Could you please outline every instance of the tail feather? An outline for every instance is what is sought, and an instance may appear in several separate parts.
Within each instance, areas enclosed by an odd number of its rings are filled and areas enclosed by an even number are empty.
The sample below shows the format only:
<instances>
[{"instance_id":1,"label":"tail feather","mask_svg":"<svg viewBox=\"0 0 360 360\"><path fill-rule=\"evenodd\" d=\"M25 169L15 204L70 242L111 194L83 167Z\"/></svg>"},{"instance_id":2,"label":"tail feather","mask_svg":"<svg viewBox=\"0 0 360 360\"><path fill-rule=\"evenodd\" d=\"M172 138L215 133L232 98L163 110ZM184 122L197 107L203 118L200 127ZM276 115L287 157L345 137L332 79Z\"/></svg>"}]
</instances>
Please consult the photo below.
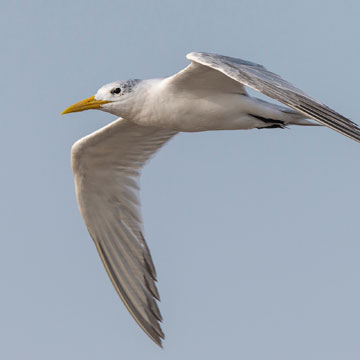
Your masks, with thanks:
<instances>
[{"instance_id":1,"label":"tail feather","mask_svg":"<svg viewBox=\"0 0 360 360\"><path fill-rule=\"evenodd\" d=\"M298 115L298 117L294 119L290 119L286 124L287 125L292 125L309 126L325 126L322 124L313 122L307 119L300 115Z\"/></svg>"},{"instance_id":2,"label":"tail feather","mask_svg":"<svg viewBox=\"0 0 360 360\"><path fill-rule=\"evenodd\" d=\"M253 98L257 104L257 110L262 109L261 114L257 113L256 115L252 114L250 115L264 122L264 128L270 128L279 127L283 128L288 125L311 126L323 126L322 124L313 122L309 120L302 114L292 109L279 105L267 102L263 100L257 98ZM258 106L261 105L261 107Z\"/></svg>"}]
</instances>

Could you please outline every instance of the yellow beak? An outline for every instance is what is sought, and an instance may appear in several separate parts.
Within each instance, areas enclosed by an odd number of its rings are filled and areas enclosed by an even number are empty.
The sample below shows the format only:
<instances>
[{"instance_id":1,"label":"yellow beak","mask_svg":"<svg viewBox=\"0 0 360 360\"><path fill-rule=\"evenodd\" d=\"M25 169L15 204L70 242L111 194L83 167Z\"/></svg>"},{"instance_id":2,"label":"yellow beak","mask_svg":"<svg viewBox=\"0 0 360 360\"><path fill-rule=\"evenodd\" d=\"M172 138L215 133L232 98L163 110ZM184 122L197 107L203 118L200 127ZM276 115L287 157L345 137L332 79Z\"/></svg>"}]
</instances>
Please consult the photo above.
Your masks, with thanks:
<instances>
[{"instance_id":1,"label":"yellow beak","mask_svg":"<svg viewBox=\"0 0 360 360\"><path fill-rule=\"evenodd\" d=\"M69 107L62 112L61 114L66 114L74 112L78 112L90 109L98 109L103 104L109 103L111 101L101 100L95 100L95 96L92 96L88 98L74 104Z\"/></svg>"}]
</instances>

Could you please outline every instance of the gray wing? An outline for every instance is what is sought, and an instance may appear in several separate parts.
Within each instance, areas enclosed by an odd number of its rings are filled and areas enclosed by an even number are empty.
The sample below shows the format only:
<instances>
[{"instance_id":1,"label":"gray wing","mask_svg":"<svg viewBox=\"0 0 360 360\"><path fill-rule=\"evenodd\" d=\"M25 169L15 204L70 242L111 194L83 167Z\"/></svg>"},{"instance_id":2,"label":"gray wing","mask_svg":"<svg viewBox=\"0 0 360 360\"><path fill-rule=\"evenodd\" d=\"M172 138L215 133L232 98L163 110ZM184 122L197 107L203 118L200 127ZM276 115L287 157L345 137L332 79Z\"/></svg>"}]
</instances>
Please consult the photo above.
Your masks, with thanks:
<instances>
[{"instance_id":1,"label":"gray wing","mask_svg":"<svg viewBox=\"0 0 360 360\"><path fill-rule=\"evenodd\" d=\"M345 117L326 106L313 99L276 74L272 73L262 66L257 64L239 59L214 54L193 52L187 55L187 58L195 64L192 68L200 67L206 67L215 70L240 83L258 91L302 113L307 117L315 120L329 127L350 138L360 142L360 130L359 126ZM179 75L184 79L184 75L180 71ZM182 71L191 70L191 66ZM190 71L188 71L187 77L191 76ZM194 83L197 80L193 79Z\"/></svg>"},{"instance_id":2,"label":"gray wing","mask_svg":"<svg viewBox=\"0 0 360 360\"><path fill-rule=\"evenodd\" d=\"M105 268L114 286L128 310L147 335L156 343L161 346L161 340L164 336L159 324L162 319L156 301L160 298L155 284L156 274L149 250L144 239L141 219L138 181L141 169L145 162L164 144L176 133L151 127L142 127L123 119L119 119L109 125L80 140L73 145L72 152L72 165L75 177L76 193L81 213L91 236L95 244Z\"/></svg>"}]
</instances>

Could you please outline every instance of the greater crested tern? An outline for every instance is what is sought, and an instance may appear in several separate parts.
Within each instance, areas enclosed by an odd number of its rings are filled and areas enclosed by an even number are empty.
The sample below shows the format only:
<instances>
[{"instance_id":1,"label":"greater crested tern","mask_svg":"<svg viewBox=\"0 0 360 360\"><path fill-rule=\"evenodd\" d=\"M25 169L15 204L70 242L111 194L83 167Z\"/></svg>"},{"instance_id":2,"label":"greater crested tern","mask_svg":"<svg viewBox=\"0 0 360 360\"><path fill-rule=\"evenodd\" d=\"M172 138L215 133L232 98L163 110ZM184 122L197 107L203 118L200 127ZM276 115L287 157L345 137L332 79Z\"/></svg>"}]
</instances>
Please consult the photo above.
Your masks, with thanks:
<instances>
[{"instance_id":1,"label":"greater crested tern","mask_svg":"<svg viewBox=\"0 0 360 360\"><path fill-rule=\"evenodd\" d=\"M107 272L114 286L128 310L140 326L153 341L161 346L164 336L159 323L162 319L157 303L160 299L156 284L156 272L149 250L144 238L139 195L139 178L141 169L154 153L179 132L193 132L213 130L226 130L283 128L289 125L324 125L360 143L360 128L353 122L326 106L313 99L291 84L262 66L248 61L214 54L194 52L186 56L192 63L175 75L163 79L118 81L102 86L94 96L79 102L64 110L63 114L91 109L98 109L116 115L119 119L76 142L72 148L72 166L75 178L76 194L81 213ZM245 86L258 91L288 106L284 107L266 102L248 95ZM317 124L306 119L316 120Z\"/></svg>"}]
</instances>

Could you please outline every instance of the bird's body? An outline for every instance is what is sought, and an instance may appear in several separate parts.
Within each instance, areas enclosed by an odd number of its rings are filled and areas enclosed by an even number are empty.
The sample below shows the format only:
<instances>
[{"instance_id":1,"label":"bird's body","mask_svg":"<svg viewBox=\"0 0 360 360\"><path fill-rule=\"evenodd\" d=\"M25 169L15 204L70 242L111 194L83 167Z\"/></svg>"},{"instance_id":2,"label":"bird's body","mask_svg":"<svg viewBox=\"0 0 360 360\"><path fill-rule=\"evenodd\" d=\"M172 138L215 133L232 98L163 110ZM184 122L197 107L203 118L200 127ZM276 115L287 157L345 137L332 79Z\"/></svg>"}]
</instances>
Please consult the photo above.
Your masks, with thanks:
<instances>
[{"instance_id":1,"label":"bird's body","mask_svg":"<svg viewBox=\"0 0 360 360\"><path fill-rule=\"evenodd\" d=\"M72 164L75 176L76 192L80 210L112 283L130 312L145 332L159 345L164 335L159 324L162 319L157 304L159 296L156 286L156 274L149 250L144 239L139 196L139 178L141 168L158 149L179 132L190 132L214 130L232 130L274 128L282 128L288 125L318 125L306 119L314 120L360 142L360 128L353 122L313 99L289 83L259 65L243 60L205 53L192 53L187 56L192 62L188 67L173 76L161 79L120 81L105 85L99 89L96 95L71 106L64 113L93 109L99 109L121 117L114 122L76 142L72 149ZM245 89L245 85L261 92L281 102L290 108L269 103L249 96Z\"/></svg>"},{"instance_id":2,"label":"bird's body","mask_svg":"<svg viewBox=\"0 0 360 360\"><path fill-rule=\"evenodd\" d=\"M200 92L193 91L187 92L176 89L172 89L168 84L167 79L154 79L141 82L138 86L143 88L139 90L139 96L134 96L134 106L130 109L129 113L122 113L120 117L131 119L133 122L143 126L153 126L181 132L192 132L214 130L235 130L248 129L268 126L264 122L248 114L253 114L265 118L280 118L285 122L291 118L291 114L287 113L283 113L279 110L272 107L268 107L256 99L241 93L226 93L219 91L215 88L210 91L204 91Z\"/></svg>"},{"instance_id":3,"label":"bird's body","mask_svg":"<svg viewBox=\"0 0 360 360\"><path fill-rule=\"evenodd\" d=\"M128 119L141 126L152 126L182 132L191 132L215 130L240 130L271 127L275 124L286 125L290 124L303 125L316 125L305 120L305 116L289 109L262 101L247 94L243 85L222 74L218 75L209 82L195 83L186 88L186 81L176 78L181 77L181 73L168 78L144 80L140 81L131 81L133 86L132 95L123 106L104 108L104 110L120 117ZM117 82L108 84L101 88L95 96L95 99L110 100L109 90L118 84ZM192 64L188 67L197 66Z\"/></svg>"}]
</instances>

